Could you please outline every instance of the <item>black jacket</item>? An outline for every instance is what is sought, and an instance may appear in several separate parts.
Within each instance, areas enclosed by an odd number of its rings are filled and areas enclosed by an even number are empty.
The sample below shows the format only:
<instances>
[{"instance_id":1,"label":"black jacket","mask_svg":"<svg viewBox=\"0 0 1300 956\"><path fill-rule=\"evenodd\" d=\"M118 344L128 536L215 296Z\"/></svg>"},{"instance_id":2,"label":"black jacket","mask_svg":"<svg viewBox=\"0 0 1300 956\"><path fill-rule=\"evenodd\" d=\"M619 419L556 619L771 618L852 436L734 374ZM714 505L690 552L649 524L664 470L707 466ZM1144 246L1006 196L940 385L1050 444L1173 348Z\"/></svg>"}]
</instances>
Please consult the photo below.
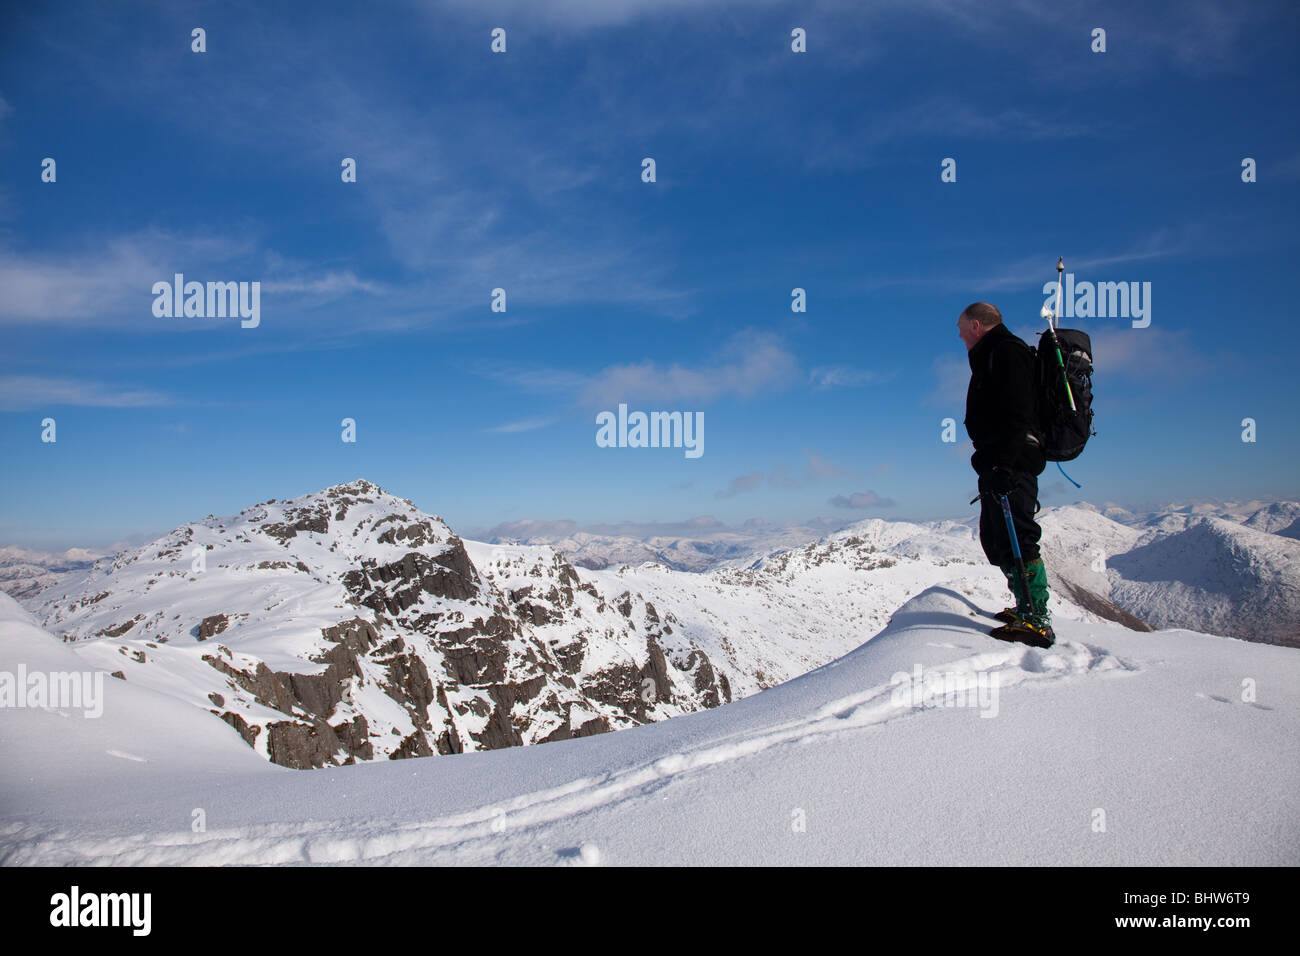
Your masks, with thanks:
<instances>
[{"instance_id":1,"label":"black jacket","mask_svg":"<svg viewBox=\"0 0 1300 956\"><path fill-rule=\"evenodd\" d=\"M988 474L995 465L1007 470L1041 474L1046 463L1037 423L1037 362L1032 349L1000 323L988 331L967 354L972 373L967 396L965 427L976 449L970 461L977 474Z\"/></svg>"}]
</instances>

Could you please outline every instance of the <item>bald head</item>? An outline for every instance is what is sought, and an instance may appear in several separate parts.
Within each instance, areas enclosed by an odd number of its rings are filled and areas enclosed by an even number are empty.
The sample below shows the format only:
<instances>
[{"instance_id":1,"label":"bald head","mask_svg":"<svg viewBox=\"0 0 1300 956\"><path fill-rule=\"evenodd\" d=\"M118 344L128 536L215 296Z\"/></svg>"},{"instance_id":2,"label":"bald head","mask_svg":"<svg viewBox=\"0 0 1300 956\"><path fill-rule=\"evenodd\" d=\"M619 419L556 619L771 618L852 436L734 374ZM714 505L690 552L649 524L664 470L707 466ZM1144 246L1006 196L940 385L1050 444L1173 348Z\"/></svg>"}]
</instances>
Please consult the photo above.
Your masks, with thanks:
<instances>
[{"instance_id":1,"label":"bald head","mask_svg":"<svg viewBox=\"0 0 1300 956\"><path fill-rule=\"evenodd\" d=\"M996 307L987 302L976 302L966 307L958 318L959 335L969 351L991 328L1002 323L1002 315Z\"/></svg>"}]
</instances>

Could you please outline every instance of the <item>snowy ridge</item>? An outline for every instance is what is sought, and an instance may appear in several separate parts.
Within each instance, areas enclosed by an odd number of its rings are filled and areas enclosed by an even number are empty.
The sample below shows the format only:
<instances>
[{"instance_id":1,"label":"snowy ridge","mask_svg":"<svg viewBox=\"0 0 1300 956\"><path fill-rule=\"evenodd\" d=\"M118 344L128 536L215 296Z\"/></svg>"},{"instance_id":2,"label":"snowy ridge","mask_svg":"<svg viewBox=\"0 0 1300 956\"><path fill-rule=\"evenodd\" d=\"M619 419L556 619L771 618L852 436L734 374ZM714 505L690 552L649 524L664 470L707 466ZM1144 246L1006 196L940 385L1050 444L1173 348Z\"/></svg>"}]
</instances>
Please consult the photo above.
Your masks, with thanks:
<instances>
[{"instance_id":1,"label":"snowy ridge","mask_svg":"<svg viewBox=\"0 0 1300 956\"><path fill-rule=\"evenodd\" d=\"M551 546L463 542L441 519L360 480L289 501L261 503L233 517L190 522L149 545L103 559L28 602L39 620L91 667L181 700L219 719L265 759L294 768L503 748L605 733L705 710L780 685L853 651L888 624L894 611L926 589L944 587L994 611L1007 602L1005 583L985 559L970 523L865 520L812 542L700 575L653 563L597 570L575 567ZM1045 545L1056 621L1115 621L1138 631L1198 619L1210 630L1284 643L1291 638L1269 625L1295 609L1296 541L1199 514L1174 532L1121 525L1094 508L1068 507L1044 511ZM1226 611L1249 601L1258 617Z\"/></svg>"},{"instance_id":2,"label":"snowy ridge","mask_svg":"<svg viewBox=\"0 0 1300 956\"><path fill-rule=\"evenodd\" d=\"M1044 529L1042 547L1053 587L1065 599L1132 627L1185 627L1244 639L1297 646L1300 636L1284 622L1300 620L1300 610L1293 598L1298 583L1290 550L1277 539L1300 540L1300 501L1251 502L1198 502L1137 514L1113 504L1100 508L1082 502L1044 509L1038 517ZM813 538L810 529L782 529L782 535L804 531L806 538L775 544L765 552L751 550L765 538L733 535L735 546L721 547L727 537L722 531L694 537L645 539L578 534L533 536L532 543L546 542L576 562L595 569L659 563L675 570L763 569L784 554L854 538L890 554L914 554L944 560L967 560L970 552L963 539L975 540L976 517L960 521L910 522L867 519L833 533ZM1267 535L1241 538L1233 544L1196 537L1166 547L1191 554L1188 570L1200 583L1182 577L1179 565L1167 563L1158 577L1146 565L1149 544L1190 531L1210 519ZM1192 554L1203 544L1224 553L1216 558ZM1254 560L1237 561L1228 555L1245 549L1257 552ZM1206 587L1207 561L1220 564L1214 582ZM911 538L912 550L899 552L895 545ZM975 562L984 561L976 540ZM1260 568L1280 561L1273 573ZM926 533L938 536L926 543Z\"/></svg>"},{"instance_id":3,"label":"snowy ridge","mask_svg":"<svg viewBox=\"0 0 1300 956\"><path fill-rule=\"evenodd\" d=\"M1138 634L1108 623L1062 622L1063 641L1049 652L998 643L981 632L977 608L961 593L935 586L899 608L885 632L846 656L795 680L729 706L619 733L531 748L466 754L453 760L373 763L297 775L230 750L229 741L210 734L184 745L166 720L140 726L118 697L149 692L111 681L109 705L93 740L82 723L45 711L16 711L17 733L6 737L6 757L34 772L28 779L7 777L0 790L0 863L61 865L546 863L563 865L717 862L748 863L1131 863L1296 864L1300 839L1291 823L1300 807L1300 707L1286 689L1300 677L1300 657L1290 650L1185 633ZM919 674L934 688L968 686L974 677L996 688L995 705L908 692L907 677ZM213 748L220 777L172 764L172 749ZM1268 674L1256 701L1240 693L1240 677ZM71 785L77 765L97 774L95 794ZM129 731L141 737L120 747L139 759L112 758L103 752ZM117 801L134 809L127 820L106 822L101 808ZM190 831L190 807L206 807L208 832ZM1092 824L1100 807L1113 822L1100 834ZM1205 815L1198 808L1224 805L1236 812ZM163 709L181 716L184 706L158 698Z\"/></svg>"}]
</instances>

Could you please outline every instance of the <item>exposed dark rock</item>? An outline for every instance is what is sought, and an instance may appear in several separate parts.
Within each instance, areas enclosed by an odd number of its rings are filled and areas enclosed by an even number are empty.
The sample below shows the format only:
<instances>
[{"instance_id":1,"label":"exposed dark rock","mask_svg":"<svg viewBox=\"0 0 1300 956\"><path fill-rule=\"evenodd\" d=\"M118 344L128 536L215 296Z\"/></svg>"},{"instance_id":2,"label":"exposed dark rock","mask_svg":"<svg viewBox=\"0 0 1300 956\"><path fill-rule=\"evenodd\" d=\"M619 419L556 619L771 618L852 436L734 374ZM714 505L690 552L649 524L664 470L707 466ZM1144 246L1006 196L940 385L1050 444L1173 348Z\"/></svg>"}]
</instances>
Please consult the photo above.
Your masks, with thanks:
<instances>
[{"instance_id":1,"label":"exposed dark rock","mask_svg":"<svg viewBox=\"0 0 1300 956\"><path fill-rule=\"evenodd\" d=\"M431 748L423 732L417 730L402 740L402 744L390 754L389 759L403 759L413 757L422 757L433 756L434 752Z\"/></svg>"},{"instance_id":2,"label":"exposed dark rock","mask_svg":"<svg viewBox=\"0 0 1300 956\"><path fill-rule=\"evenodd\" d=\"M577 674L581 668L586 651L586 641L580 638L564 645L552 645L551 650L562 669L567 674Z\"/></svg>"},{"instance_id":3,"label":"exposed dark rock","mask_svg":"<svg viewBox=\"0 0 1300 956\"><path fill-rule=\"evenodd\" d=\"M389 683L384 688L390 697L414 711L417 727L430 730L428 707L436 700L437 691L421 658L415 655L398 655L387 662Z\"/></svg>"},{"instance_id":4,"label":"exposed dark rock","mask_svg":"<svg viewBox=\"0 0 1300 956\"><path fill-rule=\"evenodd\" d=\"M335 756L344 749L342 743L329 724L317 718L312 724L293 721L274 722L268 725L268 752L272 762L294 769L311 769L336 764Z\"/></svg>"},{"instance_id":5,"label":"exposed dark rock","mask_svg":"<svg viewBox=\"0 0 1300 956\"><path fill-rule=\"evenodd\" d=\"M200 623L198 636L200 640L206 640L225 631L230 624L227 614L222 613L205 617Z\"/></svg>"},{"instance_id":6,"label":"exposed dark rock","mask_svg":"<svg viewBox=\"0 0 1300 956\"><path fill-rule=\"evenodd\" d=\"M391 544L404 543L413 548L421 548L429 544L438 542L438 536L435 528L428 521L420 521L406 525L399 525L388 529L381 533L377 539L380 544ZM400 521L399 516L393 515L376 522L375 527L387 521Z\"/></svg>"},{"instance_id":7,"label":"exposed dark rock","mask_svg":"<svg viewBox=\"0 0 1300 956\"><path fill-rule=\"evenodd\" d=\"M351 722L340 723L332 728L348 754L348 763L357 759L370 760L374 757L373 747L369 739L369 729L367 719L362 715L356 715Z\"/></svg>"},{"instance_id":8,"label":"exposed dark rock","mask_svg":"<svg viewBox=\"0 0 1300 956\"><path fill-rule=\"evenodd\" d=\"M394 616L420 601L423 594L458 600L468 600L477 594L480 582L459 538L454 538L450 547L439 555L431 556L415 551L409 552L396 562L382 565L371 559L364 561L360 569L347 572L343 577L343 584L357 602L378 612Z\"/></svg>"},{"instance_id":9,"label":"exposed dark rock","mask_svg":"<svg viewBox=\"0 0 1300 956\"><path fill-rule=\"evenodd\" d=\"M132 619L122 624L102 630L97 636L116 637L120 637L142 620L144 619L144 614L139 614Z\"/></svg>"},{"instance_id":10,"label":"exposed dark rock","mask_svg":"<svg viewBox=\"0 0 1300 956\"><path fill-rule=\"evenodd\" d=\"M524 602L516 606L516 610L522 619L535 626L546 625L555 619L549 609L544 605L530 602Z\"/></svg>"},{"instance_id":11,"label":"exposed dark rock","mask_svg":"<svg viewBox=\"0 0 1300 956\"><path fill-rule=\"evenodd\" d=\"M227 711L220 714L221 719L236 729L244 740L250 747L254 745L261 728L256 725L249 725L242 716L235 712Z\"/></svg>"},{"instance_id":12,"label":"exposed dark rock","mask_svg":"<svg viewBox=\"0 0 1300 956\"><path fill-rule=\"evenodd\" d=\"M523 745L523 740L512 722L509 712L498 706L493 709L487 724L481 732L470 734L483 749L494 749Z\"/></svg>"},{"instance_id":13,"label":"exposed dark rock","mask_svg":"<svg viewBox=\"0 0 1300 956\"><path fill-rule=\"evenodd\" d=\"M655 700L672 701L672 681L664 654L659 645L652 636L647 636L647 643L648 659L642 670L643 677L647 677L654 681Z\"/></svg>"}]
</instances>

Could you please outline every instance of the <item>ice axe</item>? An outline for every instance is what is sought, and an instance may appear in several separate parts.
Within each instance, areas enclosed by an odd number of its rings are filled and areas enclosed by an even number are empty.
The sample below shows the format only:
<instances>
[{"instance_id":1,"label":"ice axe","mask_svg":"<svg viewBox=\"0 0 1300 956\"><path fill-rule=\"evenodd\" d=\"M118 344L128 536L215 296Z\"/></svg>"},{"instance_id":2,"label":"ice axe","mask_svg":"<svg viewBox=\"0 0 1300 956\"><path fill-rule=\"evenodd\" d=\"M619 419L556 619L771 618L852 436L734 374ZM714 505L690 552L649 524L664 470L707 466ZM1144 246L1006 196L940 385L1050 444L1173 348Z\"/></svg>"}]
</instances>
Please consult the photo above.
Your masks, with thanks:
<instances>
[{"instance_id":1,"label":"ice axe","mask_svg":"<svg viewBox=\"0 0 1300 956\"><path fill-rule=\"evenodd\" d=\"M1015 528L1007 494L1000 494L999 498L1019 576L1021 584L1021 594L1017 594L1018 607L1024 610L1026 614L1032 613L1033 607L1029 596L1028 577L1024 564Z\"/></svg>"}]
</instances>

